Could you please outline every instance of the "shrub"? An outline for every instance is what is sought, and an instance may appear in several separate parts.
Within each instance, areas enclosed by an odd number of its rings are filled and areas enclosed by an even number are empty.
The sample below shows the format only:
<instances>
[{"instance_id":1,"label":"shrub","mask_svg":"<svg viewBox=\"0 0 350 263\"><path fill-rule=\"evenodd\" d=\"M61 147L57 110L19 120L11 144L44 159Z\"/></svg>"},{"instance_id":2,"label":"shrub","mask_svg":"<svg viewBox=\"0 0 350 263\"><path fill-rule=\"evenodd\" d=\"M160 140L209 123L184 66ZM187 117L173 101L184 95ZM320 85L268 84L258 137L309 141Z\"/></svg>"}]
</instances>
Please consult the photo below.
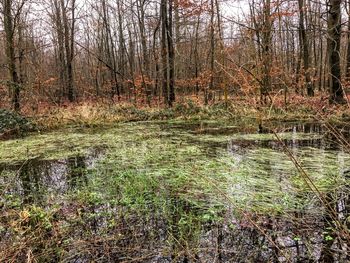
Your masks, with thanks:
<instances>
[{"instance_id":1,"label":"shrub","mask_svg":"<svg viewBox=\"0 0 350 263\"><path fill-rule=\"evenodd\" d=\"M34 124L26 118L14 112L3 109L0 109L0 138L15 135L20 135L26 132L31 131L34 129Z\"/></svg>"}]
</instances>

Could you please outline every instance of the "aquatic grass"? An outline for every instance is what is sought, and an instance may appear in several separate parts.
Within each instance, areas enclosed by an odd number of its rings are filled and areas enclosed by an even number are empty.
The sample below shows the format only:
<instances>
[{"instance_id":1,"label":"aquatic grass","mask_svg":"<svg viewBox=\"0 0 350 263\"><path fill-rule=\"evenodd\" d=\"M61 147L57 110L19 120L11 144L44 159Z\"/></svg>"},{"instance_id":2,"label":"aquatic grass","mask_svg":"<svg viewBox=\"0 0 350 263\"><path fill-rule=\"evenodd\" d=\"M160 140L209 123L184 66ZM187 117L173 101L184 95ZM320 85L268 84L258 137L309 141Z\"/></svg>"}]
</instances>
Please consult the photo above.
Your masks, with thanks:
<instances>
[{"instance_id":1,"label":"aquatic grass","mask_svg":"<svg viewBox=\"0 0 350 263\"><path fill-rule=\"evenodd\" d=\"M272 217L288 218L295 212L302 211L312 217L320 217L319 204L303 181L293 163L278 147L261 147L258 141L271 139L271 135L255 135L250 137L242 135L193 133L192 129L184 130L166 127L166 123L146 123L122 124L102 130L96 129L90 132L75 131L68 141L72 149L60 137L56 144L52 133L47 136L48 148L36 152L32 150L32 155L40 153L46 158L53 158L51 150L55 147L63 150L62 155L70 156L76 152L74 142L76 138L79 150L84 151L93 145L106 145L106 151L103 159L91 170L86 173L86 184L80 184L64 193L59 201L63 208L58 217L61 222L60 231L75 237L69 244L84 255L84 249L93 249L93 244L86 241L96 234L119 243L124 238L137 239L141 235L160 236L163 228L167 230L162 239L171 247L175 246L174 253L178 255L184 251L195 254L205 227L219 225L225 222L249 221L250 224L259 226L260 218L267 214ZM328 150L305 147L295 147L294 151L321 190L326 193L340 189L344 181L341 175L343 169L341 165L348 162L349 155ZM308 137L295 134L285 134L287 139L315 138L313 134ZM208 156L208 147L218 146L214 154ZM24 139L19 146L12 141L9 145L15 149L26 143ZM149 227L155 222L163 227ZM66 247L61 245L62 253L66 253ZM28 138L28 145L36 139ZM115 238L110 237L109 233L115 233ZM248 147L240 142L249 142ZM79 240L84 240L84 245L79 244ZM149 226L142 230L141 225ZM270 232L264 231L268 237Z\"/></svg>"},{"instance_id":2,"label":"aquatic grass","mask_svg":"<svg viewBox=\"0 0 350 263\"><path fill-rule=\"evenodd\" d=\"M173 194L189 203L199 206L209 200L223 205L223 200L217 197L215 191L205 183L206 179L213 177L220 183L220 187L229 192L242 208L261 213L287 213L294 210L304 202L302 198L306 195L299 194L301 199L295 198L294 192L304 193L308 189L297 181L297 172L293 167L293 163L287 160L281 163L284 157L282 153L267 149L253 150L246 154L246 161L236 171L233 167L237 165L231 158L223 152L222 156L208 162L200 146L191 144L181 140L181 147L173 141L165 142L155 138L150 138L148 142L144 141L140 144L128 144L125 148L115 147L118 151L107 157L114 161L112 166L117 166L119 171L123 169L129 172L134 170L131 176L126 177L119 173L113 185L123 186L124 190L118 187L118 192L125 192L126 203L132 203L129 197L137 195L135 203L145 207L141 210L147 210L147 203L143 202L145 192L149 198L156 198L152 194L157 193L157 197L170 198ZM278 178L268 173L265 166L278 161L280 166L272 167L274 174L279 174ZM323 184L325 189L336 182L327 180L323 182L319 179L320 184ZM112 171L116 168L110 167L107 171ZM111 165L104 162L103 167ZM204 206L204 210L209 207ZM162 204L167 203L163 200Z\"/></svg>"},{"instance_id":3,"label":"aquatic grass","mask_svg":"<svg viewBox=\"0 0 350 263\"><path fill-rule=\"evenodd\" d=\"M138 124L125 124L103 131L88 133L77 133L69 134L63 139L61 133L56 133L30 138L23 141L13 141L5 142L13 152L21 158L20 152L27 148L33 147L29 155L41 155L45 158L56 158L86 150L94 144L107 144L106 160L102 162L98 169L105 169L109 172L115 170L117 165L119 170L124 170L127 174L134 170L139 174L138 181L131 183L136 186L143 183L142 179L148 176L155 182L164 181L164 185L174 186L176 192L182 186L184 190L192 188L199 193L208 190L195 188L204 183L201 177L210 176L220 177L223 181L222 187L226 189L228 185L237 185L235 195L240 196L243 191L247 197L254 200L252 208L264 207L263 203L269 200L268 196L275 197L272 199L292 200L292 197L281 196L280 191L284 193L292 192L298 188L306 189L298 179L297 172L293 170L293 164L284 158L282 154L276 150L265 148L250 148L237 152L232 156L225 152L225 147L218 151L219 156L208 162L206 150L201 144L224 142L230 141L234 144L236 140L254 141L259 140L270 140L273 135L223 135L213 136L205 134L193 135L187 132L175 133L162 129L159 124L140 123ZM337 167L336 161L331 152L322 152L322 150L306 148L298 152L303 164L312 163L317 165L311 165L310 169L315 171L315 179L324 190L336 185L337 178L334 174L333 167ZM314 138L318 135L286 134L280 135L287 139L296 138L301 139ZM245 158L237 171L231 168L240 164L235 160L235 154ZM12 160L8 150L3 152L1 160L7 161ZM53 153L58 146L63 150L57 155ZM251 194L258 189L265 194L259 195ZM23 158L28 156L28 152L22 153ZM247 187L242 191L238 191L240 187ZM278 177L269 174L268 169ZM324 158L315 162L315 158ZM114 160L111 166L108 160ZM320 162L322 166L315 170ZM124 182L129 182L130 177ZM144 184L151 184L151 181Z\"/></svg>"},{"instance_id":4,"label":"aquatic grass","mask_svg":"<svg viewBox=\"0 0 350 263\"><path fill-rule=\"evenodd\" d=\"M299 141L306 140L319 139L323 138L323 135L319 134L311 133L291 132L285 132L281 133L277 133L280 139L283 140L294 140L292 139ZM252 141L256 140L259 141L272 140L276 140L276 138L274 134L268 133L264 134L258 133L254 133L256 134L235 134L230 137L233 140L241 140Z\"/></svg>"},{"instance_id":5,"label":"aquatic grass","mask_svg":"<svg viewBox=\"0 0 350 263\"><path fill-rule=\"evenodd\" d=\"M5 162L12 162L18 160L24 160L39 156L45 159L59 159L66 156L81 153L85 153L91 147L100 145L110 147L112 142L118 140L125 142L135 142L144 140L148 137L158 136L158 138L172 137L175 140L192 140L194 143L197 139L201 143L209 142L216 143L224 143L230 140L267 140L272 138L272 134L263 135L255 134L251 135L237 134L221 134L210 135L203 132L203 134L194 134L174 128L171 128L174 123L180 126L187 125L182 121L172 121L169 125L167 121L159 122L152 123L148 122L117 124L106 129L100 128L94 128L82 130L78 128L64 129L53 132L42 134L33 134L26 138L21 138L13 140L0 141L0 161ZM208 125L213 126L218 125L226 130L231 124L226 122L202 121L197 125ZM320 136L314 134L310 135L294 134L294 138L301 139L320 138ZM292 139L290 133L280 134L283 139ZM159 126L168 127L160 130Z\"/></svg>"},{"instance_id":6,"label":"aquatic grass","mask_svg":"<svg viewBox=\"0 0 350 263\"><path fill-rule=\"evenodd\" d=\"M106 130L89 130L81 131L78 129L71 129L58 131L42 134L33 134L29 137L4 141L0 141L0 161L4 163L9 163L17 161L24 161L35 157L48 160L62 159L63 158L76 155L80 153L83 154L93 147L98 146L107 146L115 140L125 142L129 141L133 142L142 140L148 135L143 133L143 126L139 127L135 127L135 124L126 124L121 127L117 126L114 128ZM152 127L147 127L151 131Z\"/></svg>"},{"instance_id":7,"label":"aquatic grass","mask_svg":"<svg viewBox=\"0 0 350 263\"><path fill-rule=\"evenodd\" d=\"M350 233L347 222L343 222L339 217L337 207L333 205L333 198L330 191L324 193L316 184L314 180L301 164L301 163L297 158L291 151L282 141L276 133L274 133L276 137L279 141L283 147L284 151L293 163L307 187L310 189L319 200L321 204L325 209L325 213L324 217L327 222L326 224L330 230L330 232L324 232L324 241L327 243L324 249L326 254L332 255L330 251L333 244L336 238L343 238L348 241L350 240Z\"/></svg>"}]
</instances>

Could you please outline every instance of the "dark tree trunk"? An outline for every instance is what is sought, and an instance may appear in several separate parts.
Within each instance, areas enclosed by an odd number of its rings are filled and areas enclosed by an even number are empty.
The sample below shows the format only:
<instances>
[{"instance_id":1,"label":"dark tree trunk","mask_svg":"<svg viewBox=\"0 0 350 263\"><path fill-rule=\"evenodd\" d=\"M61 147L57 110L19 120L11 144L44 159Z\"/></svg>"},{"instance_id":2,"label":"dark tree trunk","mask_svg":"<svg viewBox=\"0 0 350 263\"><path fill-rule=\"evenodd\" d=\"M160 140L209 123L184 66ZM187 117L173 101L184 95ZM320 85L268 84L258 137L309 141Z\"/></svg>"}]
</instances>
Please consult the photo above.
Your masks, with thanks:
<instances>
[{"instance_id":1,"label":"dark tree trunk","mask_svg":"<svg viewBox=\"0 0 350 263\"><path fill-rule=\"evenodd\" d=\"M12 106L15 111L20 111L20 86L16 63L15 46L15 42L14 35L15 31L14 20L12 13L12 7L13 3L12 0L3 0L3 7L4 23L6 54L7 58L8 68L11 79L8 86L12 95Z\"/></svg>"},{"instance_id":2,"label":"dark tree trunk","mask_svg":"<svg viewBox=\"0 0 350 263\"><path fill-rule=\"evenodd\" d=\"M346 71L345 76L346 74L346 79L349 83L350 81L350 1L347 1L347 5L348 19L348 23L347 44L347 56L346 67Z\"/></svg>"},{"instance_id":3,"label":"dark tree trunk","mask_svg":"<svg viewBox=\"0 0 350 263\"><path fill-rule=\"evenodd\" d=\"M211 12L210 21L210 74L209 91L206 88L204 93L205 105L209 104L208 103L208 96L209 96L208 92L210 92L214 89L214 71L215 51L215 37L214 18L215 14L214 9L214 0L211 0L210 5L210 14Z\"/></svg>"},{"instance_id":4,"label":"dark tree trunk","mask_svg":"<svg viewBox=\"0 0 350 263\"><path fill-rule=\"evenodd\" d=\"M169 0L168 19L168 28L167 33L168 45L168 49L169 69L169 93L168 106L171 107L175 101L175 53L174 49L173 32L173 0Z\"/></svg>"},{"instance_id":5,"label":"dark tree trunk","mask_svg":"<svg viewBox=\"0 0 350 263\"><path fill-rule=\"evenodd\" d=\"M330 56L329 63L331 76L330 77L330 103L344 103L344 94L341 82L340 54L341 29L341 0L330 0L329 5L330 5L329 10L328 25L329 43L329 47Z\"/></svg>"},{"instance_id":6,"label":"dark tree trunk","mask_svg":"<svg viewBox=\"0 0 350 263\"><path fill-rule=\"evenodd\" d=\"M168 88L168 71L167 62L168 64L167 57L167 31L166 33L167 27L167 2L166 0L162 0L161 3L161 9L160 13L161 17L161 49L162 67L162 71L163 75L162 80L162 90L165 104L168 104L168 99L169 95Z\"/></svg>"},{"instance_id":7,"label":"dark tree trunk","mask_svg":"<svg viewBox=\"0 0 350 263\"><path fill-rule=\"evenodd\" d=\"M298 0L300 17L299 18L299 26L300 34L302 45L303 62L304 66L305 83L308 97L309 96L314 96L314 89L311 81L309 67L310 62L309 51L309 47L308 40L305 27L305 12L304 8L305 8L304 4L304 0Z\"/></svg>"},{"instance_id":8,"label":"dark tree trunk","mask_svg":"<svg viewBox=\"0 0 350 263\"><path fill-rule=\"evenodd\" d=\"M272 87L271 73L272 61L272 32L271 9L271 0L265 0L263 9L264 16L264 20L262 34L262 50L263 68L263 72L261 92L261 102L266 103L270 92Z\"/></svg>"},{"instance_id":9,"label":"dark tree trunk","mask_svg":"<svg viewBox=\"0 0 350 263\"><path fill-rule=\"evenodd\" d=\"M171 0L170 1L162 0L161 3L161 23L162 27L161 38L161 50L163 73L163 91L164 101L167 106L171 107L175 101L175 58L172 23L173 1Z\"/></svg>"}]
</instances>

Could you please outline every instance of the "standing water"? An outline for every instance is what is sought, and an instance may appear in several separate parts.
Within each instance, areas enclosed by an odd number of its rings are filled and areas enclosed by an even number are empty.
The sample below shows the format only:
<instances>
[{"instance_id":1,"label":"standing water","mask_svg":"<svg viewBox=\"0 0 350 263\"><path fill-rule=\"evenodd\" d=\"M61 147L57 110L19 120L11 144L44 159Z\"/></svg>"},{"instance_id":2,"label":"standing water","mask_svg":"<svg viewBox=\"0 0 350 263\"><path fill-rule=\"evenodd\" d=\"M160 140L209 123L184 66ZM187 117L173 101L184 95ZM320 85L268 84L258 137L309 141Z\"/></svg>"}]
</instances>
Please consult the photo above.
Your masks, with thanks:
<instances>
[{"instance_id":1,"label":"standing water","mask_svg":"<svg viewBox=\"0 0 350 263\"><path fill-rule=\"evenodd\" d=\"M124 124L106 130L58 132L44 135L34 135L24 139L0 142L0 191L0 257L1 261L22 261L29 258L42 262L167 262L349 262L349 198L350 156L346 148L337 144L327 130L320 125L310 124L301 125L287 124L276 124L277 135L251 127L230 126L216 123L196 123L174 122L170 123L144 123Z\"/></svg>"}]
</instances>

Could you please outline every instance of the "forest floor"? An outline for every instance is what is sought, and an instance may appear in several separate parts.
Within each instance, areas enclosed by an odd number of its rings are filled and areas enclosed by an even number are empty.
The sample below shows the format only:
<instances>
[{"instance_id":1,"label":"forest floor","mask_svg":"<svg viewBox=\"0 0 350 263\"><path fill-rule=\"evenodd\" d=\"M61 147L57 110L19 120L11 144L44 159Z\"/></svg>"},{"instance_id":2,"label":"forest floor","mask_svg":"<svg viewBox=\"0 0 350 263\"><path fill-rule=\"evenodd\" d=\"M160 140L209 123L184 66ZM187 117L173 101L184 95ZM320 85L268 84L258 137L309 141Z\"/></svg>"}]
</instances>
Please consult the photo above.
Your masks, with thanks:
<instances>
[{"instance_id":1,"label":"forest floor","mask_svg":"<svg viewBox=\"0 0 350 263\"><path fill-rule=\"evenodd\" d=\"M180 96L172 108L167 108L161 101L153 100L148 107L144 98L132 103L124 97L119 101L114 101L110 99L98 100L85 100L81 102L73 103L51 104L24 100L21 113L29 122L20 117L3 110L0 116L0 138L5 139L24 134L28 131L38 130L42 131L55 130L67 127L94 127L109 126L119 123L142 121L175 120L190 120L194 121L207 120L235 121L239 120L260 126L268 126L268 121L325 121L335 124L346 125L350 118L350 104L342 105L329 105L328 100L325 94L320 94L312 98L308 98L298 95L289 96L287 101L284 96L271 97L271 103L262 106L258 97L233 97L226 102L222 100L213 101L205 105L202 99L196 96Z\"/></svg>"},{"instance_id":2,"label":"forest floor","mask_svg":"<svg viewBox=\"0 0 350 263\"><path fill-rule=\"evenodd\" d=\"M283 96L276 96L272 98L272 103L265 105L260 105L258 97L238 97L229 99L227 103L223 100L209 103L208 105L204 105L203 101L194 96L184 96L177 101L172 108L168 108L157 101L153 101L150 106L143 106L147 104L142 100L135 103L126 102L126 100L112 102L111 100L99 101L91 101L79 103L67 103L62 106L56 106L44 104L35 108L25 106L23 110L23 114L31 119L42 130L50 130L68 126L95 127L110 125L115 123L141 121L168 120L174 119L181 120L215 120L219 119L224 121L229 120L235 120L243 119L250 122L263 125L269 121L328 121L332 123L343 124L350 120L350 104L342 105L329 105L327 97L321 95L311 98L307 98L297 95L288 98L287 102Z\"/></svg>"}]
</instances>

